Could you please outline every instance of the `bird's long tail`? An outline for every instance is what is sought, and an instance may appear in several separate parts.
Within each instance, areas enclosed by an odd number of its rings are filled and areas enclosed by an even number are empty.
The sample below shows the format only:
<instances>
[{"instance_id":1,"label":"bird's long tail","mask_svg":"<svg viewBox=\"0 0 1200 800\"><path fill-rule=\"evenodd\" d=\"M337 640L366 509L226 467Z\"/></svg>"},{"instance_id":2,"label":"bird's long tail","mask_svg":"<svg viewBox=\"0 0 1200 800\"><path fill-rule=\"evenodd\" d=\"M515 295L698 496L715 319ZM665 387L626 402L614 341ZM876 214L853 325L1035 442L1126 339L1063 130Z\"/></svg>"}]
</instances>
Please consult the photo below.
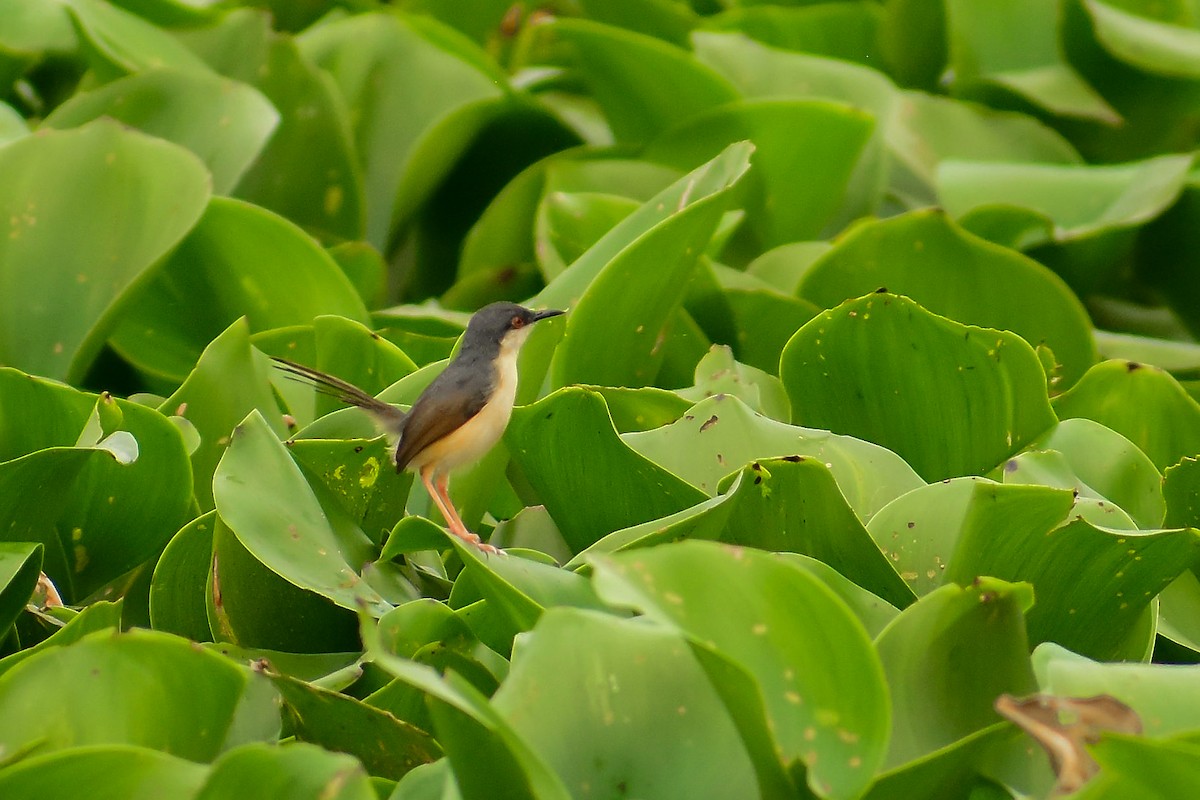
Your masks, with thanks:
<instances>
[{"instance_id":1,"label":"bird's long tail","mask_svg":"<svg viewBox=\"0 0 1200 800\"><path fill-rule=\"evenodd\" d=\"M387 430L393 430L401 424L407 415L399 409L368 394L357 387L337 377L289 360L277 357L272 357L277 369L288 374L289 378L311 386L320 393L334 398L344 403L358 407L370 413Z\"/></svg>"}]
</instances>

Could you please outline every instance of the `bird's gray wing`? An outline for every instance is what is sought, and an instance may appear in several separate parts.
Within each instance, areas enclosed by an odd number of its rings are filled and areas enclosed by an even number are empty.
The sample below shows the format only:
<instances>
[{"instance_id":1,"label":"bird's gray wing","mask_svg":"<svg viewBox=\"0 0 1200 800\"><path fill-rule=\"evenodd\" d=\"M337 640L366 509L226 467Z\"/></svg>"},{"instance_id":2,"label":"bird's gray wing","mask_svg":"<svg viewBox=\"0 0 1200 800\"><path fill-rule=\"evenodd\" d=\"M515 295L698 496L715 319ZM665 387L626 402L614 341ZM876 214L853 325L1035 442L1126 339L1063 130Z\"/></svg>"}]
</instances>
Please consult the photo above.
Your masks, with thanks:
<instances>
[{"instance_id":1,"label":"bird's gray wing","mask_svg":"<svg viewBox=\"0 0 1200 800\"><path fill-rule=\"evenodd\" d=\"M319 392L335 398L344 403L358 407L368 412L384 431L394 435L402 428L407 414L399 409L368 394L354 385L328 374L304 365L281 358L271 357L278 369L288 374L291 378L312 386Z\"/></svg>"},{"instance_id":2,"label":"bird's gray wing","mask_svg":"<svg viewBox=\"0 0 1200 800\"><path fill-rule=\"evenodd\" d=\"M396 466L398 471L405 469L411 460L428 447L456 430L481 411L491 393L491 386L485 391L470 388L470 374L465 370L447 368L420 396L409 413L396 453Z\"/></svg>"}]
</instances>

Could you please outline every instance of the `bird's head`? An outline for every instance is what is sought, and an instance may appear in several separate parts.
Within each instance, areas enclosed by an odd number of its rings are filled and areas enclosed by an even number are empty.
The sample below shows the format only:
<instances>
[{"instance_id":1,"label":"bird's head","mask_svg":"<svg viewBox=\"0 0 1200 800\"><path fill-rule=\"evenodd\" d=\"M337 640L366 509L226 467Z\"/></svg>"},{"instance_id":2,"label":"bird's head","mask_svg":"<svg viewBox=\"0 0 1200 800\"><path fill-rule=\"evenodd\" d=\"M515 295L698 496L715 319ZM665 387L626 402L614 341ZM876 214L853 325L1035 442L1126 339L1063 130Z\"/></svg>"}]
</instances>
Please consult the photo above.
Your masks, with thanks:
<instances>
[{"instance_id":1,"label":"bird's head","mask_svg":"<svg viewBox=\"0 0 1200 800\"><path fill-rule=\"evenodd\" d=\"M471 317L467 327L466 341L493 342L500 345L503 350L518 350L528 336L531 326L540 320L563 314L560 310L534 311L518 304L507 302L496 302L482 308Z\"/></svg>"}]
</instances>

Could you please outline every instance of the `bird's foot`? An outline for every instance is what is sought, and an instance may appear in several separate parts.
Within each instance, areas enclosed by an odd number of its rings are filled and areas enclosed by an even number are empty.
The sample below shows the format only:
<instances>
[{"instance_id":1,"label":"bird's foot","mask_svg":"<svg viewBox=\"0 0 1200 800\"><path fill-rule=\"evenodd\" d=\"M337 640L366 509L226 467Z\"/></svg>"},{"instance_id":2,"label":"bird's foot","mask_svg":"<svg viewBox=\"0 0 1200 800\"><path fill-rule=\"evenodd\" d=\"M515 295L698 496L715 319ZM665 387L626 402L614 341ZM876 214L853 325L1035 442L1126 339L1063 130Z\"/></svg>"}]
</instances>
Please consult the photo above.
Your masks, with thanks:
<instances>
[{"instance_id":1,"label":"bird's foot","mask_svg":"<svg viewBox=\"0 0 1200 800\"><path fill-rule=\"evenodd\" d=\"M478 535L467 530L465 528L457 529L457 526L451 526L450 532L466 542L475 546L481 551L485 553L493 554L502 552L498 548L488 543L482 541Z\"/></svg>"}]
</instances>

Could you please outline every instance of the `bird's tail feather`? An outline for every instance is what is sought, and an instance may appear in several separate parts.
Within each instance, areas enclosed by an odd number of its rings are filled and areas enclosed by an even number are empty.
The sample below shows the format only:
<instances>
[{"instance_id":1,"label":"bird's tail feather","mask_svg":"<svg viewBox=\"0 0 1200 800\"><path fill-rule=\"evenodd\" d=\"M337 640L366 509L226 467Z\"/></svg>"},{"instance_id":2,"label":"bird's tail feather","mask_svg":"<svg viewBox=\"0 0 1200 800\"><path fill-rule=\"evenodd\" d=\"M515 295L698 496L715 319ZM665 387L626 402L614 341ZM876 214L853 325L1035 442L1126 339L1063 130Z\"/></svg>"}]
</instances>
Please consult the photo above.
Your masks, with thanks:
<instances>
[{"instance_id":1,"label":"bird's tail feather","mask_svg":"<svg viewBox=\"0 0 1200 800\"><path fill-rule=\"evenodd\" d=\"M386 427L393 427L402 421L406 416L405 412L368 394L357 387L337 377L283 358L272 357L276 368L286 373L290 379L312 386L318 392L334 398L344 403L361 408L373 415Z\"/></svg>"}]
</instances>

